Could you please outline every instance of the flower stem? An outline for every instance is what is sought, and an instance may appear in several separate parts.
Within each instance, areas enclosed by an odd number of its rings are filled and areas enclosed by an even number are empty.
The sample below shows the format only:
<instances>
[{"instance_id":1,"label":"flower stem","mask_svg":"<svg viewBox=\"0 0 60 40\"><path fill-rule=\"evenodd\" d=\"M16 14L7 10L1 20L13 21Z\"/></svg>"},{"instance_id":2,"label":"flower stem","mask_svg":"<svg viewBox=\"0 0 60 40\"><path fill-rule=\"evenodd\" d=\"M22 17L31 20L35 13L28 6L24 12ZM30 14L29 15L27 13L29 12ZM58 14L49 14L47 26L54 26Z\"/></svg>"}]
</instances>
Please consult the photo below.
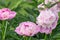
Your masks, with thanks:
<instances>
[{"instance_id":1,"label":"flower stem","mask_svg":"<svg viewBox=\"0 0 60 40\"><path fill-rule=\"evenodd\" d=\"M31 40L31 37L28 39Z\"/></svg>"},{"instance_id":2,"label":"flower stem","mask_svg":"<svg viewBox=\"0 0 60 40\"><path fill-rule=\"evenodd\" d=\"M23 36L24 40L28 40L26 36Z\"/></svg>"},{"instance_id":3,"label":"flower stem","mask_svg":"<svg viewBox=\"0 0 60 40\"><path fill-rule=\"evenodd\" d=\"M44 39L47 40L47 35L46 33Z\"/></svg>"},{"instance_id":4,"label":"flower stem","mask_svg":"<svg viewBox=\"0 0 60 40\"><path fill-rule=\"evenodd\" d=\"M51 39L49 40L51 40L52 31L49 38Z\"/></svg>"},{"instance_id":5,"label":"flower stem","mask_svg":"<svg viewBox=\"0 0 60 40\"><path fill-rule=\"evenodd\" d=\"M6 23L4 23L4 20L2 23L3 28L1 29L3 29L2 32L3 30L2 35L2 40L5 40L6 33L7 27L8 22L6 20ZM5 24L5 26L3 25Z\"/></svg>"}]
</instances>

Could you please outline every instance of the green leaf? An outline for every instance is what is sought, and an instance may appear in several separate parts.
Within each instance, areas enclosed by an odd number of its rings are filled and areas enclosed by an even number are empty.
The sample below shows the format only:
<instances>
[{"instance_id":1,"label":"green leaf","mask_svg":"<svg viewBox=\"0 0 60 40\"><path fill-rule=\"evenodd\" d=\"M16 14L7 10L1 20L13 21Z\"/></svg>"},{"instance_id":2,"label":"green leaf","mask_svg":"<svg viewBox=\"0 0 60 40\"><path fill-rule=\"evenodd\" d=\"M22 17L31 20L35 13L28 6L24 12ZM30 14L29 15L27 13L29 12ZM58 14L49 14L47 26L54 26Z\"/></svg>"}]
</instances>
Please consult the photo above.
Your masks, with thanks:
<instances>
[{"instance_id":1,"label":"green leaf","mask_svg":"<svg viewBox=\"0 0 60 40\"><path fill-rule=\"evenodd\" d=\"M54 29L51 37L54 39L60 39L60 25L58 25L55 30Z\"/></svg>"},{"instance_id":2,"label":"green leaf","mask_svg":"<svg viewBox=\"0 0 60 40\"><path fill-rule=\"evenodd\" d=\"M5 5L6 3L7 7L11 9L11 10L18 7L18 5L23 1L21 0L5 0ZM8 5L9 5L9 6L8 7Z\"/></svg>"},{"instance_id":3,"label":"green leaf","mask_svg":"<svg viewBox=\"0 0 60 40\"><path fill-rule=\"evenodd\" d=\"M40 4L45 1L43 0L38 0L38 4Z\"/></svg>"},{"instance_id":4,"label":"green leaf","mask_svg":"<svg viewBox=\"0 0 60 40\"><path fill-rule=\"evenodd\" d=\"M33 15L29 15L30 20L33 22L35 22L35 19Z\"/></svg>"},{"instance_id":5,"label":"green leaf","mask_svg":"<svg viewBox=\"0 0 60 40\"><path fill-rule=\"evenodd\" d=\"M20 6L23 8L32 8L30 9L34 8L34 6L27 2L22 2Z\"/></svg>"}]
</instances>

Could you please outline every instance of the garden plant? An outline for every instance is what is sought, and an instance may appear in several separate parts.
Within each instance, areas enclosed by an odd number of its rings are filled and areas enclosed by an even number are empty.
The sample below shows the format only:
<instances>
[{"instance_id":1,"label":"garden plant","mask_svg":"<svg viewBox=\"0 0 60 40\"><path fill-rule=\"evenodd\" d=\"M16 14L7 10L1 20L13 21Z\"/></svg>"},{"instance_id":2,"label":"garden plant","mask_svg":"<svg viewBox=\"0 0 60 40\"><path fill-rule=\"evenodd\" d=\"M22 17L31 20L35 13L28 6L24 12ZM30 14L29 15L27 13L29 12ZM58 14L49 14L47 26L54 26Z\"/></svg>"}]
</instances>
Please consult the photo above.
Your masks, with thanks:
<instances>
[{"instance_id":1,"label":"garden plant","mask_svg":"<svg viewBox=\"0 0 60 40\"><path fill-rule=\"evenodd\" d=\"M0 40L60 40L60 0L0 0Z\"/></svg>"}]
</instances>

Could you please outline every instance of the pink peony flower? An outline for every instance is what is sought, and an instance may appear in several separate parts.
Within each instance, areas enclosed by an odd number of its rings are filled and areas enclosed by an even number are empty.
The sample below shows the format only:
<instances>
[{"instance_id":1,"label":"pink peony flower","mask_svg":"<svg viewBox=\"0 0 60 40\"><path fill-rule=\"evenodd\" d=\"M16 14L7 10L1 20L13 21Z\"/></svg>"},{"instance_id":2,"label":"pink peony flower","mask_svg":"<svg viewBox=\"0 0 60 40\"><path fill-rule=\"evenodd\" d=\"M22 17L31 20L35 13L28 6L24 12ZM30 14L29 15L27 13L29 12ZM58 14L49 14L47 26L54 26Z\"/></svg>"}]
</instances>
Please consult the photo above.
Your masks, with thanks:
<instances>
[{"instance_id":1,"label":"pink peony flower","mask_svg":"<svg viewBox=\"0 0 60 40\"><path fill-rule=\"evenodd\" d=\"M51 33L53 29L55 29L57 24L58 18L57 16L59 16L55 14L59 14L54 12L51 10L47 9L42 11L41 11L39 16L37 18L37 23L39 27L40 25L40 32L43 33L50 34Z\"/></svg>"},{"instance_id":2,"label":"pink peony flower","mask_svg":"<svg viewBox=\"0 0 60 40\"><path fill-rule=\"evenodd\" d=\"M59 1L60 0L45 0L45 4L48 4L50 2L52 4L53 4Z\"/></svg>"},{"instance_id":3,"label":"pink peony flower","mask_svg":"<svg viewBox=\"0 0 60 40\"><path fill-rule=\"evenodd\" d=\"M57 3L56 5L55 5L49 9L55 13L58 13L59 12Z\"/></svg>"},{"instance_id":4,"label":"pink peony flower","mask_svg":"<svg viewBox=\"0 0 60 40\"><path fill-rule=\"evenodd\" d=\"M35 23L31 22L23 22L19 24L19 25L15 30L16 33L20 35L31 36L33 36L38 33L40 29Z\"/></svg>"},{"instance_id":5,"label":"pink peony flower","mask_svg":"<svg viewBox=\"0 0 60 40\"><path fill-rule=\"evenodd\" d=\"M11 10L7 8L2 8L4 9L0 9L0 20L6 20L14 18L16 16L16 12L12 11Z\"/></svg>"}]
</instances>

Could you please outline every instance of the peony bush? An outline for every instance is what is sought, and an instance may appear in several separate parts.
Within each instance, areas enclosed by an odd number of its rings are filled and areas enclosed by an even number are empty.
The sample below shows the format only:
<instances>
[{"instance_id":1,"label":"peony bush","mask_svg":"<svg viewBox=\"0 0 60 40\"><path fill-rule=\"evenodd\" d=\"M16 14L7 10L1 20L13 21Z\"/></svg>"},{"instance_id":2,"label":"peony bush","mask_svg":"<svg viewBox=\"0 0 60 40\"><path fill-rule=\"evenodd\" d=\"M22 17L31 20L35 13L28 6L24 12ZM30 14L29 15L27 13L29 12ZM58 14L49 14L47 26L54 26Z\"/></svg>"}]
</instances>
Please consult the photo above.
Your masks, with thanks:
<instances>
[{"instance_id":1,"label":"peony bush","mask_svg":"<svg viewBox=\"0 0 60 40\"><path fill-rule=\"evenodd\" d=\"M60 0L0 0L0 40L60 40Z\"/></svg>"}]
</instances>

